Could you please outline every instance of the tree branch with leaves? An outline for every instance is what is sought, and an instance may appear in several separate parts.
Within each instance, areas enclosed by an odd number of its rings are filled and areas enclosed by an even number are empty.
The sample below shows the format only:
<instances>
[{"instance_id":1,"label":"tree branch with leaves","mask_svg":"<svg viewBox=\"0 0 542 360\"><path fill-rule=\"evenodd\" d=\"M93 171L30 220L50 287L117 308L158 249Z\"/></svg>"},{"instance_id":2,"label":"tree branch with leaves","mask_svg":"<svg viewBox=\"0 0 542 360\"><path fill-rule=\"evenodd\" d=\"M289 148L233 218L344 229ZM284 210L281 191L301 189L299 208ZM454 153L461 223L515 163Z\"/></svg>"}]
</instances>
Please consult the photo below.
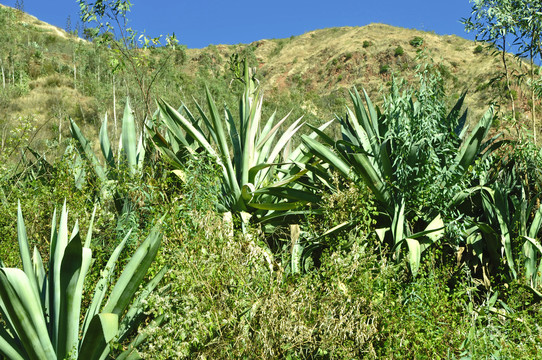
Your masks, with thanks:
<instances>
[{"instance_id":1,"label":"tree branch with leaves","mask_svg":"<svg viewBox=\"0 0 542 360\"><path fill-rule=\"evenodd\" d=\"M535 66L535 59L540 59L542 52L541 42L542 34L542 0L471 0L472 6L471 17L462 19L466 31L476 31L475 39L487 42L501 52L506 78L507 92L512 104L513 117L515 118L515 107L513 94L510 88L510 72L507 65L506 54L511 44L516 50L513 54L518 58L528 57L530 63L529 72L531 95L531 115L534 144L537 140L536 109L537 98L536 93Z\"/></svg>"},{"instance_id":2,"label":"tree branch with leaves","mask_svg":"<svg viewBox=\"0 0 542 360\"><path fill-rule=\"evenodd\" d=\"M162 35L152 38L129 27L128 15L132 7L132 2L128 0L100 0L92 2L84 0L78 0L82 23L93 24L95 27L87 28L86 33L91 39L113 50L114 54L110 62L112 72L120 71L132 74L137 85L145 110L144 117L151 117L152 88L156 81L167 65L171 54L161 59L158 66L153 70L147 65L150 58L149 52L153 49L162 45ZM165 36L165 47L174 48L179 44L174 34Z\"/></svg>"},{"instance_id":3,"label":"tree branch with leaves","mask_svg":"<svg viewBox=\"0 0 542 360\"><path fill-rule=\"evenodd\" d=\"M464 18L460 21L465 25L466 32L476 31L475 40L480 40L488 43L500 53L504 69L504 73L506 80L506 91L512 107L512 118L517 125L515 105L515 100L511 88L510 74L506 54L510 44L506 39L511 36L516 36L517 25L515 21L513 1L507 0L478 0L472 1L472 10L470 18ZM518 135L520 137L519 127L517 127Z\"/></svg>"}]
</instances>

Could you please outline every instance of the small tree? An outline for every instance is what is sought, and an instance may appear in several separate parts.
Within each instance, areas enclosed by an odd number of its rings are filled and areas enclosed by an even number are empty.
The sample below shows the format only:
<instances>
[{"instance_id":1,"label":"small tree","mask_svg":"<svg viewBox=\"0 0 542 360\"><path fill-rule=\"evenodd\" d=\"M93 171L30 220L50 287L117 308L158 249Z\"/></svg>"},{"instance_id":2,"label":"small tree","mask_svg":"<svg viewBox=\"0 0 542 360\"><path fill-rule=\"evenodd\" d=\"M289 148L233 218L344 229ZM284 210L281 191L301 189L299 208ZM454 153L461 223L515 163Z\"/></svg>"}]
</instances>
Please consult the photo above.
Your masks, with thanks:
<instances>
[{"instance_id":1,"label":"small tree","mask_svg":"<svg viewBox=\"0 0 542 360\"><path fill-rule=\"evenodd\" d=\"M99 0L92 2L84 0L78 0L81 19L84 24L93 24L94 27L85 28L85 36L96 41L101 44L114 50L115 54L110 61L112 73L120 71L133 76L145 107L145 116L151 117L151 91L154 84L168 63L171 55L162 58L154 71L147 64L149 59L148 50L161 45L162 35L152 38L138 32L128 26L128 19L127 15L132 6L131 0ZM165 46L174 47L179 43L174 34L165 36Z\"/></svg>"},{"instance_id":2,"label":"small tree","mask_svg":"<svg viewBox=\"0 0 542 360\"><path fill-rule=\"evenodd\" d=\"M462 20L467 31L476 31L476 40L482 40L488 42L501 52L506 78L507 92L512 105L513 116L515 119L515 112L514 95L510 88L510 74L505 55L511 41L519 50L514 54L518 57L528 57L530 62L529 76L530 80L532 108L531 113L534 139L535 145L537 140L536 119L536 87L534 63L535 59L540 59L542 52L541 42L542 38L542 0L472 0L472 12L470 17Z\"/></svg>"},{"instance_id":3,"label":"small tree","mask_svg":"<svg viewBox=\"0 0 542 360\"><path fill-rule=\"evenodd\" d=\"M534 58L540 58L542 54L541 42L542 36L542 0L520 0L514 2L514 17L517 24L518 32L516 38L516 45L519 45L519 56L528 56L530 60L529 74L531 93L531 113L533 125L534 141L536 145L536 86L534 62Z\"/></svg>"},{"instance_id":4,"label":"small tree","mask_svg":"<svg viewBox=\"0 0 542 360\"><path fill-rule=\"evenodd\" d=\"M21 13L24 12L24 1L22 0L16 0L15 4L15 8Z\"/></svg>"},{"instance_id":5,"label":"small tree","mask_svg":"<svg viewBox=\"0 0 542 360\"><path fill-rule=\"evenodd\" d=\"M510 74L506 57L506 52L509 45L507 45L507 38L511 35L516 35L516 27L513 2L509 0L473 0L472 11L470 18L463 18L462 22L465 26L466 32L476 31L475 39L490 43L494 47L501 53L504 70L504 74L506 78L506 88L511 102L512 110L512 116L515 120L515 103L510 86ZM474 53L478 53L479 46Z\"/></svg>"}]
</instances>

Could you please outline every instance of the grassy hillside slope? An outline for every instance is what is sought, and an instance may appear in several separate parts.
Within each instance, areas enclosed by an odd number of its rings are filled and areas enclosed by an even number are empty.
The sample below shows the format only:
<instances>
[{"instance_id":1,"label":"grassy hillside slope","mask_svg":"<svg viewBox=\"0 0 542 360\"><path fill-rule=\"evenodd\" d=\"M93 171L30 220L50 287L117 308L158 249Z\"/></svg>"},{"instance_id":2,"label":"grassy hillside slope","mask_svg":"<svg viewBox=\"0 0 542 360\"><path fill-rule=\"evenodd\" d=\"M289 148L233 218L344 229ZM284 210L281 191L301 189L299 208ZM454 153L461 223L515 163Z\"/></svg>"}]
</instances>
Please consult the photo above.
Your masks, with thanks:
<instances>
[{"instance_id":1,"label":"grassy hillside slope","mask_svg":"<svg viewBox=\"0 0 542 360\"><path fill-rule=\"evenodd\" d=\"M348 97L347 91L353 86L366 89L376 102L380 101L380 92L390 85L392 77L413 80L418 65L432 62L445 79L451 102L468 88L466 104L470 109L472 118L478 118L492 101L502 106L502 115L509 111L509 100L505 98L504 83L498 78L502 71L501 61L488 50L477 48L478 44L456 36L440 36L433 33L378 24L371 24L363 27L346 27L317 30L287 39L262 40L250 44L228 45L212 45L203 49L151 50L146 59L149 78L157 73L157 78L151 93L151 98L163 97L176 106L194 97L201 100L204 86L209 86L218 99L229 103L232 99L220 98L232 81L227 60L235 53L248 57L252 65L258 67L258 76L266 92L268 107L284 113L292 110L295 117L304 116L309 122L320 123L333 117L335 113L343 113ZM136 82L129 69L113 72L112 60L116 56L111 50L84 40L12 8L0 6L1 48L0 62L3 72L3 85L0 89L0 126L2 130L2 144L19 131L23 131L42 149L45 139L59 139L68 134L67 117L75 118L89 134L95 133L101 118L106 111L113 116L113 98L117 102L115 110L121 108L126 96L138 98ZM521 88L516 85L513 89L517 96L520 119L528 118L529 104ZM165 66L157 72L157 64L164 60ZM520 65L512 59L514 69Z\"/></svg>"}]
</instances>

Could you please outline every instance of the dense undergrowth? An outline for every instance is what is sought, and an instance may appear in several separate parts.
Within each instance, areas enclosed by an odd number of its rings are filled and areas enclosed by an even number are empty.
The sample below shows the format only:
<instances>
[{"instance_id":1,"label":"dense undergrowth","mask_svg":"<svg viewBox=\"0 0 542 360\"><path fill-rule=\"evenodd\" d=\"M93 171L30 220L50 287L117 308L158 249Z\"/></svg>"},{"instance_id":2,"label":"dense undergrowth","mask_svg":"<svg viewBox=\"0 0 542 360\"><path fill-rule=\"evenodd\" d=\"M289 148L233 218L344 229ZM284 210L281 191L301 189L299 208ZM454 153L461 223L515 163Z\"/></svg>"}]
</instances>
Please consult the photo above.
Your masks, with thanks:
<instances>
[{"instance_id":1,"label":"dense undergrowth","mask_svg":"<svg viewBox=\"0 0 542 360\"><path fill-rule=\"evenodd\" d=\"M369 223L342 235L348 238L348 248L332 246L323 251L318 268L303 274L287 274L281 262L281 252L275 254L277 265L271 271L262 250L267 245L259 241L255 243L240 235L232 237L215 208L218 187L213 166L204 161L191 164L191 179L184 185L166 175L155 188L138 183L138 190L161 192L166 200L146 203L139 212L141 218L151 219L168 212L163 225L164 239L161 251L153 266L154 272L166 263L170 269L161 283L169 287L167 292L151 296L146 304L149 316L166 315L161 327L145 327L140 330L150 336L139 351L143 358L247 358L336 359L367 358L476 358L535 359L540 350L540 304L530 305L534 298L516 280L497 292L482 290L467 267L457 265L456 257L443 243L428 254L416 279L410 278L407 261L394 262L387 259ZM9 185L13 192L1 208L2 229L1 257L6 264L17 266L14 198L20 198L32 243L43 249L48 246L49 218L53 208L66 199L73 218L81 219L81 229L87 227L93 204L75 189L72 175L60 169L48 179ZM118 240L115 216L105 208L97 212L92 250L96 252L97 263L92 266L98 270ZM325 203L327 215L349 216L349 209L338 203L361 197L348 190ZM151 224L145 220L132 225L143 235ZM88 285L91 293L93 281L91 277Z\"/></svg>"}]
</instances>

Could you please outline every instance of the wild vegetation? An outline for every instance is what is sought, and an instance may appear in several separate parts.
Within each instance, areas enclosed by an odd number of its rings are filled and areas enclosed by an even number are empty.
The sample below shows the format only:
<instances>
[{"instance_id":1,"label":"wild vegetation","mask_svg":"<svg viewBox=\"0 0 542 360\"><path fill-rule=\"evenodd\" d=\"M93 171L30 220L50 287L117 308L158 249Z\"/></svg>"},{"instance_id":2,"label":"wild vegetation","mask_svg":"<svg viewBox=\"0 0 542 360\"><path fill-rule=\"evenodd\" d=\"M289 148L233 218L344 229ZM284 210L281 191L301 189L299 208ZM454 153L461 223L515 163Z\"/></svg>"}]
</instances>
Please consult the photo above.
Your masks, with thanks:
<instances>
[{"instance_id":1,"label":"wild vegetation","mask_svg":"<svg viewBox=\"0 0 542 360\"><path fill-rule=\"evenodd\" d=\"M2 127L0 195L0 355L8 359L205 358L287 359L424 358L477 359L481 358L534 359L542 350L542 262L541 151L534 143L534 129L524 112L536 111L537 97L529 105L523 96L533 90L505 75L495 80L487 69L449 65L457 55L448 46L472 50L460 62L505 60L505 70L522 71L523 63L502 52L494 59L486 47L460 39L375 25L358 29L329 29L281 40L270 40L244 46L187 50L171 39L166 48L156 40L137 45L135 33L110 36L115 26L82 30L90 38L84 41L57 29L59 36L21 11L1 6L0 25L14 36L9 42L0 42L3 85L1 93ZM106 7L89 7L81 0L84 21L126 16L126 7L112 13L107 10L130 2L95 2ZM329 33L338 39L356 34L357 47L340 50L328 40ZM314 51L323 62L320 68L309 68L299 53ZM484 74L473 93L463 91L472 73ZM431 47L439 43L452 54L433 61ZM370 30L390 31L387 45ZM294 45L298 40L319 50ZM55 210L63 204L59 220Z\"/></svg>"}]
</instances>

